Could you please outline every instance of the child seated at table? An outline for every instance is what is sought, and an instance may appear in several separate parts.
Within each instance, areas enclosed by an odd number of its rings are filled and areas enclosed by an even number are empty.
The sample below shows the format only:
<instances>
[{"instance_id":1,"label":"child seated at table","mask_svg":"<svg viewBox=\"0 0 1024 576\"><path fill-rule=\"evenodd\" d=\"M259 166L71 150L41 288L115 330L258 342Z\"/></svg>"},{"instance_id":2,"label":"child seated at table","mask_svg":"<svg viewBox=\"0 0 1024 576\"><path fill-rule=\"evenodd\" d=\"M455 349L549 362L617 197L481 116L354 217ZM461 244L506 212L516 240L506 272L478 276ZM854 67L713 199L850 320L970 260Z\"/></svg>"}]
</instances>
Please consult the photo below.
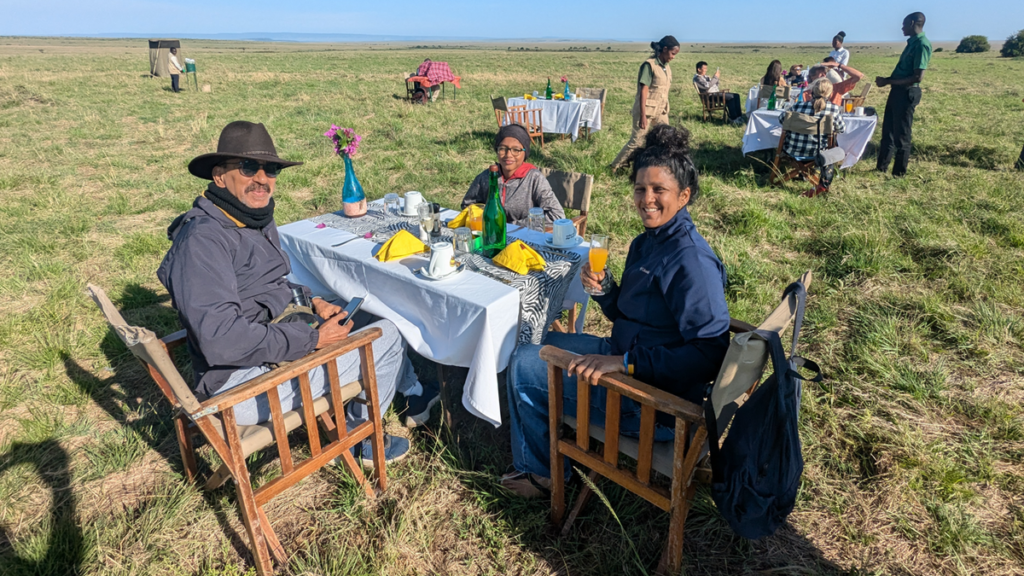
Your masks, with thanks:
<instances>
[{"instance_id":1,"label":"child seated at table","mask_svg":"<svg viewBox=\"0 0 1024 576\"><path fill-rule=\"evenodd\" d=\"M826 78L819 78L808 87L811 98L797 103L790 109L790 113L801 113L820 118L827 114L833 116L833 133L838 135L846 131L840 107L830 101L833 91L833 84ZM816 134L798 134L790 132L786 136L782 149L790 156L797 160L806 160L813 159L826 143L822 142ZM833 166L822 167L818 186L804 195L812 196L828 191L834 172ZM784 111L780 118L780 122L784 121L788 113ZM828 138L824 134L821 138Z\"/></svg>"}]
</instances>

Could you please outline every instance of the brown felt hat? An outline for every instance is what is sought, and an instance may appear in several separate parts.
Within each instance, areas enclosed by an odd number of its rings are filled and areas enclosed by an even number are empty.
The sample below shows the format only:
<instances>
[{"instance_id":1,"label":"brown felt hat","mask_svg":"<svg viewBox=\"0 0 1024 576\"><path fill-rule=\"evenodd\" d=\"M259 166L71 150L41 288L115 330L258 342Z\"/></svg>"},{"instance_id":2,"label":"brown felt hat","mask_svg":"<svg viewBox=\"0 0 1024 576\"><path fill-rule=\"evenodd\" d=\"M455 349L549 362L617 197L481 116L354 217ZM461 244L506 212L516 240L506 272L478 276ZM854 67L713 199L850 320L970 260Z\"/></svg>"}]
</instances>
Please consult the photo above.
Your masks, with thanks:
<instances>
[{"instance_id":1,"label":"brown felt hat","mask_svg":"<svg viewBox=\"0 0 1024 576\"><path fill-rule=\"evenodd\" d=\"M196 157L189 163L188 168L190 173L200 178L212 180L212 169L217 165L227 160L234 159L249 159L265 162L277 163L284 167L296 166L303 163L283 160L277 156L276 149L270 136L263 124L244 121L234 121L225 126L220 135L217 148L217 152L204 154Z\"/></svg>"}]
</instances>

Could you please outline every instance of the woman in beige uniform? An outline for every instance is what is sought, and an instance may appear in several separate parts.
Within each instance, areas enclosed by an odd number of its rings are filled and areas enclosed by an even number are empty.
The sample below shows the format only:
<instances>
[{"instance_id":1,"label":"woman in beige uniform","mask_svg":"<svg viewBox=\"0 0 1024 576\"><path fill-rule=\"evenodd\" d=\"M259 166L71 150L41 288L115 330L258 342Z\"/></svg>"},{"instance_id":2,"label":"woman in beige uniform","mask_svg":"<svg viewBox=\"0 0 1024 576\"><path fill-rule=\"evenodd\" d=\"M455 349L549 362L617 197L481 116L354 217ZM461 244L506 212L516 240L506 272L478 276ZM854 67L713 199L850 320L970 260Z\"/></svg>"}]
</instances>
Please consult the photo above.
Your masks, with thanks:
<instances>
[{"instance_id":1,"label":"woman in beige uniform","mask_svg":"<svg viewBox=\"0 0 1024 576\"><path fill-rule=\"evenodd\" d=\"M638 76L637 91L632 111L633 126L630 139L624 146L610 166L613 172L624 166L632 151L643 145L645 136L649 129L658 124L668 124L669 102L669 92L672 80L672 73L668 65L680 51L679 42L670 35L650 44L654 54L641 65Z\"/></svg>"}]
</instances>

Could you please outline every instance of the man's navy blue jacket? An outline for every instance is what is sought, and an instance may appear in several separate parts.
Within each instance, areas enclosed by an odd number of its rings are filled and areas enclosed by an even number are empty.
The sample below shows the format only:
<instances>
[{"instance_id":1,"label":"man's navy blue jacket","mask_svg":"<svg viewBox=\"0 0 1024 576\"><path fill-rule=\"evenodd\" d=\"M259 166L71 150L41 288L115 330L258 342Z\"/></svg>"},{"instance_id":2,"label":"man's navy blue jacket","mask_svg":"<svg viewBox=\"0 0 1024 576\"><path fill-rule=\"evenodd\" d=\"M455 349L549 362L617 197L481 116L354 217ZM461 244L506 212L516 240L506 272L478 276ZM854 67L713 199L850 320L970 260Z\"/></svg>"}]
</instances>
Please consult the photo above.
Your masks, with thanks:
<instances>
[{"instance_id":1,"label":"man's navy blue jacket","mask_svg":"<svg viewBox=\"0 0 1024 576\"><path fill-rule=\"evenodd\" d=\"M614 285L606 295L594 297L608 319L612 321L611 354L620 355L629 351L629 362L635 366L634 376L642 381L696 403L702 402L705 385L716 377L729 343L728 327L730 319L724 293L726 275L724 267L705 240L697 231L687 210L683 207L670 221L658 228L649 229L634 239L630 247L620 285Z\"/></svg>"}]
</instances>

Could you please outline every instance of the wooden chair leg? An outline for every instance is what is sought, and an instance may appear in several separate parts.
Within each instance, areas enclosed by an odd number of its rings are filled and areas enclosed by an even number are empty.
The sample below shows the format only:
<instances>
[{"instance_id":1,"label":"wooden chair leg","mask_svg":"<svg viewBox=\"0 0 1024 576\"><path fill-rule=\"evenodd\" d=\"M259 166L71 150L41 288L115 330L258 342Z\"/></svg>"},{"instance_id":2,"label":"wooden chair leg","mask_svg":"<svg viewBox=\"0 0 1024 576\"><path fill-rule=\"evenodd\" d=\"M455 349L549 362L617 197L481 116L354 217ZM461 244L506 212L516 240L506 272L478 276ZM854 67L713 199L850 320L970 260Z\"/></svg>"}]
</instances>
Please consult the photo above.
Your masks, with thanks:
<instances>
[{"instance_id":1,"label":"wooden chair leg","mask_svg":"<svg viewBox=\"0 0 1024 576\"><path fill-rule=\"evenodd\" d=\"M287 565L288 559L284 549L276 535L262 507L257 506L257 511L264 533L270 553L279 564L283 566Z\"/></svg>"},{"instance_id":2,"label":"wooden chair leg","mask_svg":"<svg viewBox=\"0 0 1024 576\"><path fill-rule=\"evenodd\" d=\"M548 364L549 380L549 428L551 463L551 520L556 526L561 524L565 511L565 488L564 457L558 450L558 444L562 419L563 401L563 396L562 370L553 364Z\"/></svg>"},{"instance_id":3,"label":"wooden chair leg","mask_svg":"<svg viewBox=\"0 0 1024 576\"><path fill-rule=\"evenodd\" d=\"M272 576L274 572L258 507L256 503L244 457L242 456L241 447L233 407L223 412L223 423L230 449L232 475L235 480L239 506L250 541L251 549L259 576Z\"/></svg>"},{"instance_id":4,"label":"wooden chair leg","mask_svg":"<svg viewBox=\"0 0 1024 576\"><path fill-rule=\"evenodd\" d=\"M375 498L376 494L368 478L365 477L360 466L358 466L350 451L346 450L339 457L346 470L351 474L364 491L369 498ZM318 418L325 429L331 442L339 441L339 437L335 423L328 413L324 412Z\"/></svg>"},{"instance_id":5,"label":"wooden chair leg","mask_svg":"<svg viewBox=\"0 0 1024 576\"><path fill-rule=\"evenodd\" d=\"M567 322L568 322L568 333L576 333L577 310L575 302L569 310Z\"/></svg>"},{"instance_id":6,"label":"wooden chair leg","mask_svg":"<svg viewBox=\"0 0 1024 576\"><path fill-rule=\"evenodd\" d=\"M191 483L195 482L198 476L198 470L195 458L195 452L190 433L187 426L187 422L184 418L179 416L175 419L175 429L187 481Z\"/></svg>"},{"instance_id":7,"label":"wooden chair leg","mask_svg":"<svg viewBox=\"0 0 1024 576\"><path fill-rule=\"evenodd\" d=\"M229 466L227 464L223 464L209 477L203 487L204 491L210 491L218 489L222 486L231 478L231 474Z\"/></svg>"},{"instance_id":8,"label":"wooden chair leg","mask_svg":"<svg viewBox=\"0 0 1024 576\"><path fill-rule=\"evenodd\" d=\"M589 500L593 493L589 484L584 483L584 485L560 532L561 537L566 537L571 529L572 525L578 516L580 512ZM591 483L596 483L599 477L598 472L592 471L587 475Z\"/></svg>"}]
</instances>

